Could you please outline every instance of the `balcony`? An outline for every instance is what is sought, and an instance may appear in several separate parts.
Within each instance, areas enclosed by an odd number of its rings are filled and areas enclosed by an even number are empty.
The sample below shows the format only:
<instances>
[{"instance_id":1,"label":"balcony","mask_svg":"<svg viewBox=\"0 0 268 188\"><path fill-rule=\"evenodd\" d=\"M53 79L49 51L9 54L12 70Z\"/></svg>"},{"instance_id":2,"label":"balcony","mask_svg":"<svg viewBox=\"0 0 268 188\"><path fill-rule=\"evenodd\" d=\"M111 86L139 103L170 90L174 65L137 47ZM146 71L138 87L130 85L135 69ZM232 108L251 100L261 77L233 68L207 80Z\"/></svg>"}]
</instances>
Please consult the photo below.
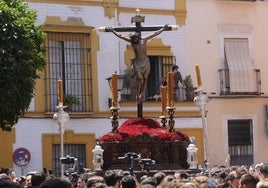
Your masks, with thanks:
<instances>
[{"instance_id":1,"label":"balcony","mask_svg":"<svg viewBox=\"0 0 268 188\"><path fill-rule=\"evenodd\" d=\"M249 95L261 95L261 83L260 70L258 69L253 69L252 72L245 72L239 71L235 72L235 71L230 72L229 69L219 69L218 72L219 72L220 80L220 95L244 95L248 96Z\"/></svg>"},{"instance_id":2,"label":"balcony","mask_svg":"<svg viewBox=\"0 0 268 188\"><path fill-rule=\"evenodd\" d=\"M119 100L123 102L126 101L132 102L136 101L135 92L135 88L133 87L124 87L121 91L121 100ZM185 88L184 86L180 86L176 88L174 88L174 101L176 102L180 102L187 101L185 90ZM146 91L144 96L143 101L153 101L157 102L161 101L161 98L159 90L158 92L154 94L156 95L150 96L147 94L150 92Z\"/></svg>"}]
</instances>

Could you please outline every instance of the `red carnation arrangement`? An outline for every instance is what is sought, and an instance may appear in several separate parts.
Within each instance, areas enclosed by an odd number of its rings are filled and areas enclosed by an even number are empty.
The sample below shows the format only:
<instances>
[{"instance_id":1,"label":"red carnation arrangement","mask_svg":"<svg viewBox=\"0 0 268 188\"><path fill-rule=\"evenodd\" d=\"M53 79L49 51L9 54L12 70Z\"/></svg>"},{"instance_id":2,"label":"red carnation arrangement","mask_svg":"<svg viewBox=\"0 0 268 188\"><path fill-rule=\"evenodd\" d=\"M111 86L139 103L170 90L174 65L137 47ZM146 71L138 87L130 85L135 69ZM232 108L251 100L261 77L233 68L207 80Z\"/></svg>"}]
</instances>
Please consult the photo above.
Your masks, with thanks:
<instances>
[{"instance_id":1,"label":"red carnation arrangement","mask_svg":"<svg viewBox=\"0 0 268 188\"><path fill-rule=\"evenodd\" d=\"M189 141L189 137L187 135L183 134L178 131L173 132L169 132L159 124L159 122L153 119L147 118L136 118L134 119L128 120L123 123L118 129L118 133L108 133L102 136L99 140L99 142L103 142L124 141L124 140L138 136L142 134L154 135L155 136L161 140L166 141Z\"/></svg>"}]
</instances>

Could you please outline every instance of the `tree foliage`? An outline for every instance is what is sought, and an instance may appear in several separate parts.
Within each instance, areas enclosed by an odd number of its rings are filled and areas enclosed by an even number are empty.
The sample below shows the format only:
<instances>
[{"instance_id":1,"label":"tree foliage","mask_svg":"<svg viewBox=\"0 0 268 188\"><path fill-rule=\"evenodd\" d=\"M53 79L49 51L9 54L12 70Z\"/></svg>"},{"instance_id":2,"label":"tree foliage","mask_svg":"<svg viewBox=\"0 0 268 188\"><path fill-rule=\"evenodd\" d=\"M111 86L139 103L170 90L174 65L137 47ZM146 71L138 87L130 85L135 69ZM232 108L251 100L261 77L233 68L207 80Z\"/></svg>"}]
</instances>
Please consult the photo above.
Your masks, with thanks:
<instances>
[{"instance_id":1,"label":"tree foliage","mask_svg":"<svg viewBox=\"0 0 268 188\"><path fill-rule=\"evenodd\" d=\"M35 80L39 78L38 71L43 70L46 64L45 57L45 47L43 46L45 38L45 34L42 29L42 26L36 26L37 12L29 7L23 0L1 0L0 3L0 122L2 130L10 131L12 126L16 124L19 118L24 115L25 111L29 108L30 102L34 95Z\"/></svg>"}]
</instances>

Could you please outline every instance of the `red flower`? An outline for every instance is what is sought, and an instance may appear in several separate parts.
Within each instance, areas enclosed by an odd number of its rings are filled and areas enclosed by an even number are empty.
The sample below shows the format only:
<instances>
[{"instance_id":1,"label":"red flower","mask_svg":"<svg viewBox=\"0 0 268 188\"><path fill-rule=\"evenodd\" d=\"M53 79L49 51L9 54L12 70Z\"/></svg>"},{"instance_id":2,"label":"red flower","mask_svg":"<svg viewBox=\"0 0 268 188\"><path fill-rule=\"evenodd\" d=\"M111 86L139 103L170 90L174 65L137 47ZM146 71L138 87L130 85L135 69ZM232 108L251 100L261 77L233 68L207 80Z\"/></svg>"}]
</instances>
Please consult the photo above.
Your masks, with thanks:
<instances>
[{"instance_id":1,"label":"red flower","mask_svg":"<svg viewBox=\"0 0 268 188\"><path fill-rule=\"evenodd\" d=\"M100 139L99 137L99 142L108 142L119 141L123 141L123 139L122 135L119 134L121 133L110 133L103 135Z\"/></svg>"},{"instance_id":2,"label":"red flower","mask_svg":"<svg viewBox=\"0 0 268 188\"><path fill-rule=\"evenodd\" d=\"M153 119L147 118L135 118L137 119L133 119L125 121L118 129L118 133L110 133L106 134L99 139L100 142L122 141L126 139L140 135L145 133L146 134L155 136L164 141L187 141L189 140L188 136L181 133L177 131L175 132L169 132L160 125L159 122Z\"/></svg>"}]
</instances>

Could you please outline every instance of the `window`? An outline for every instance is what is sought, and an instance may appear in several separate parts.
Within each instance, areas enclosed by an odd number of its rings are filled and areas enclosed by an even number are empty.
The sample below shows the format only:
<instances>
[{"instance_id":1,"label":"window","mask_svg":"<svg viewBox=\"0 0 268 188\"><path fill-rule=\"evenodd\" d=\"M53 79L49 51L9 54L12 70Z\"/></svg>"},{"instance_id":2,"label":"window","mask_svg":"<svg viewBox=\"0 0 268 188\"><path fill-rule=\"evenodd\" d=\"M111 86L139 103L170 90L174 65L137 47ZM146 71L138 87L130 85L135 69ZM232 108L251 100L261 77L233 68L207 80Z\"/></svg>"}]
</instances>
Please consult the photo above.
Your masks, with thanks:
<instances>
[{"instance_id":1,"label":"window","mask_svg":"<svg viewBox=\"0 0 268 188\"><path fill-rule=\"evenodd\" d=\"M161 79L166 76L168 72L172 70L172 65L175 64L175 57L173 56L149 56L151 69L150 74L148 78L147 89L145 95L146 100L150 100L152 97L156 95L160 95L160 91Z\"/></svg>"},{"instance_id":2,"label":"window","mask_svg":"<svg viewBox=\"0 0 268 188\"><path fill-rule=\"evenodd\" d=\"M239 120L228 120L228 137L229 153L231 157L230 164L231 165L246 165L250 166L253 162L253 139L252 134L253 136L252 129L252 120L248 119L243 119Z\"/></svg>"},{"instance_id":3,"label":"window","mask_svg":"<svg viewBox=\"0 0 268 188\"><path fill-rule=\"evenodd\" d=\"M64 148L65 156L69 155L71 157L77 158L79 163L81 166L80 168L82 168L86 167L86 145L84 144L64 144ZM60 154L60 144L53 144L52 147L52 152L53 158L52 156L53 170L53 175L60 176L61 171ZM65 164L65 171L67 171L70 169L68 168L73 168L74 164ZM79 171L79 167L78 169Z\"/></svg>"},{"instance_id":4,"label":"window","mask_svg":"<svg viewBox=\"0 0 268 188\"><path fill-rule=\"evenodd\" d=\"M225 52L226 66L229 71L230 92L234 93L249 92L253 93L255 90L255 85L254 85L256 82L254 78L254 72L252 63L249 52L248 39L243 38L239 39L224 38L224 48Z\"/></svg>"},{"instance_id":5,"label":"window","mask_svg":"<svg viewBox=\"0 0 268 188\"><path fill-rule=\"evenodd\" d=\"M261 94L261 90L260 69L254 69L252 60L253 52L252 27L247 25L220 25L220 47L221 51L220 55L222 66L219 70L220 76L220 94L243 95L257 95Z\"/></svg>"},{"instance_id":6,"label":"window","mask_svg":"<svg viewBox=\"0 0 268 188\"><path fill-rule=\"evenodd\" d=\"M48 63L47 68L45 75L45 94L46 104L45 106L46 112L55 112L58 104L57 97L57 80L62 78L63 84L63 89L64 95L72 95L79 99L79 104L73 105L72 110L73 113L78 112L92 112L92 77L91 73L92 71L90 57L90 35L87 33L65 33L47 32L47 40L46 42Z\"/></svg>"},{"instance_id":7,"label":"window","mask_svg":"<svg viewBox=\"0 0 268 188\"><path fill-rule=\"evenodd\" d=\"M156 95L160 95L160 91L161 81L167 74L168 72L172 70L172 65L175 64L175 57L173 56L149 56L150 62L150 69L151 69L150 73L148 77L147 87L144 96L143 101L157 100L153 97ZM133 80L129 78L127 79L128 84L126 84L126 79L125 82L124 87L122 93L121 91L122 96L121 100L124 101L132 101L136 99L135 95L136 95L135 85L129 83L133 81ZM132 74L131 70L128 70L128 74Z\"/></svg>"}]
</instances>

